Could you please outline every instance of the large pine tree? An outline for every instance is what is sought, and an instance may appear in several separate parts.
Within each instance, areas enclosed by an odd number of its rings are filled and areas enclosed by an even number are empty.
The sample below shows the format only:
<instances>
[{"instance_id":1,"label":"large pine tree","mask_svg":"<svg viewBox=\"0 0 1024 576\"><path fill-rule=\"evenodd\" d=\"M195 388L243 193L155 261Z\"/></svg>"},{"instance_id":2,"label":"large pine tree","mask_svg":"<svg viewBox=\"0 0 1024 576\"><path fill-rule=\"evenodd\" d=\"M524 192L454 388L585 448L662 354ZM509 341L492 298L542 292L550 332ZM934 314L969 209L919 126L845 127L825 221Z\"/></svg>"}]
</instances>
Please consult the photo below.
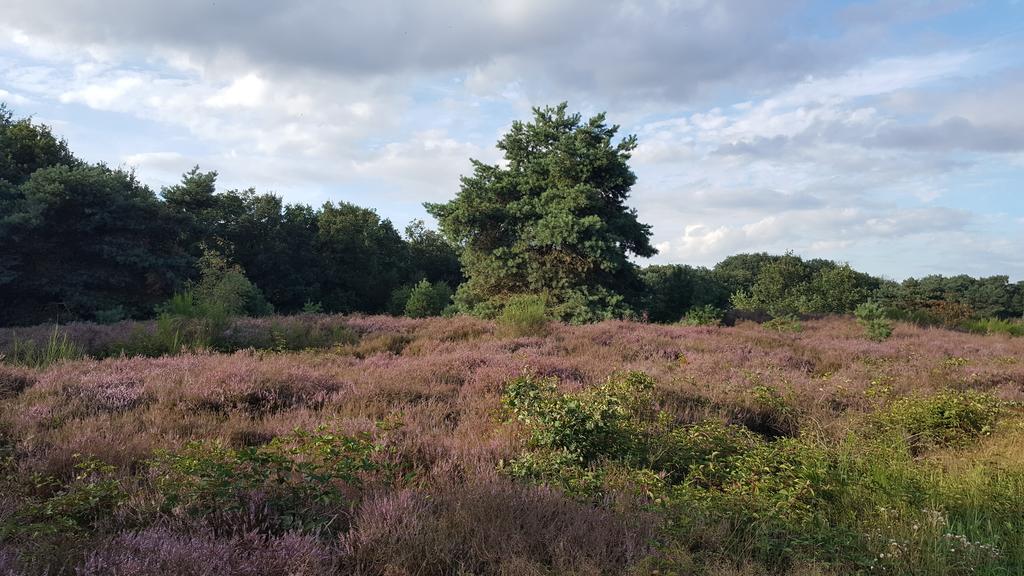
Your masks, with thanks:
<instances>
[{"instance_id":1,"label":"large pine tree","mask_svg":"<svg viewBox=\"0 0 1024 576\"><path fill-rule=\"evenodd\" d=\"M630 254L647 257L657 253L650 243L650 226L639 222L635 211L625 204L636 178L627 162L637 142L633 135L614 142L619 127L606 125L603 112L584 122L580 115L567 113L566 103L553 107L535 108L532 123L516 122L496 146L504 152L505 165L490 165L474 160L474 174L463 178L460 193L449 203L425 205L448 238L462 247L462 262L467 280L459 289L456 300L466 310L482 314L494 313L512 294L547 293L553 312L565 321L582 322L626 315L639 285L636 265L628 260Z\"/></svg>"}]
</instances>

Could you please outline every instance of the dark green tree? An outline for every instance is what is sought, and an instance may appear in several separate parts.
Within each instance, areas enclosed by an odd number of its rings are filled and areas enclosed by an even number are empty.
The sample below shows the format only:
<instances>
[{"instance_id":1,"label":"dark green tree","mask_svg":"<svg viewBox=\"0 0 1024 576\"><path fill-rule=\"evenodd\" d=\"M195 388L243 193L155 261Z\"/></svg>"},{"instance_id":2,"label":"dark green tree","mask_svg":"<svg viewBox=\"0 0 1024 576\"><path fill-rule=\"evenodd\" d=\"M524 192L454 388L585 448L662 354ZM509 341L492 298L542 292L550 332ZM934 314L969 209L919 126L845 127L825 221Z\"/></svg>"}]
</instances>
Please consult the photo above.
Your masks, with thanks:
<instances>
[{"instance_id":1,"label":"dark green tree","mask_svg":"<svg viewBox=\"0 0 1024 576\"><path fill-rule=\"evenodd\" d=\"M412 287L404 307L404 315L413 318L421 318L441 315L451 302L451 289L443 282L432 283L425 279Z\"/></svg>"},{"instance_id":2,"label":"dark green tree","mask_svg":"<svg viewBox=\"0 0 1024 576\"><path fill-rule=\"evenodd\" d=\"M191 262L178 243L178 221L149 189L139 183L132 173L100 166L61 165L37 170L17 190L17 198L11 209L0 216L0 293L5 304L0 322L17 323L96 318L98 313L119 308L133 316L148 316L155 304L167 297L184 278Z\"/></svg>"},{"instance_id":3,"label":"dark green tree","mask_svg":"<svg viewBox=\"0 0 1024 576\"><path fill-rule=\"evenodd\" d=\"M644 308L650 321L663 323L678 322L690 309L708 306L723 308L728 306L730 293L729 289L715 277L711 270L702 267L696 268L686 265L652 265L642 269L641 276L644 286Z\"/></svg>"},{"instance_id":4,"label":"dark green tree","mask_svg":"<svg viewBox=\"0 0 1024 576\"><path fill-rule=\"evenodd\" d=\"M12 113L4 104L0 103L0 182L5 181L15 186L22 184L37 170L57 165L76 166L83 164L71 152L65 140L56 138L48 126L35 123L29 118L15 120Z\"/></svg>"},{"instance_id":5,"label":"dark green tree","mask_svg":"<svg viewBox=\"0 0 1024 576\"><path fill-rule=\"evenodd\" d=\"M327 312L346 312L359 311L377 313L384 311L392 292L406 275L404 267L407 260L406 247L402 239L389 220L383 220L372 210L345 203L334 204L327 202L319 213L316 249L320 256L321 288L321 302Z\"/></svg>"},{"instance_id":6,"label":"dark green tree","mask_svg":"<svg viewBox=\"0 0 1024 576\"><path fill-rule=\"evenodd\" d=\"M462 249L461 259L467 279L455 296L461 309L493 316L513 294L546 293L554 315L578 323L629 314L640 289L637 266L629 261L629 254L646 257L657 253L650 243L650 227L638 221L636 212L625 204L636 178L627 162L637 142L633 135L614 142L619 127L606 125L604 113L584 121L579 114L568 114L565 102L555 107L535 108L532 123L516 122L496 146L504 153L506 165L490 165L474 160L474 174L464 177L457 197L446 204L426 204L428 212L438 219L442 233Z\"/></svg>"},{"instance_id":7,"label":"dark green tree","mask_svg":"<svg viewBox=\"0 0 1024 576\"><path fill-rule=\"evenodd\" d=\"M405 238L408 248L408 263L407 268L410 281L426 279L432 282L443 282L450 286L458 286L463 281L463 277L457 249L437 231L427 229L423 220L415 220L408 225L405 230Z\"/></svg>"},{"instance_id":8,"label":"dark green tree","mask_svg":"<svg viewBox=\"0 0 1024 576\"><path fill-rule=\"evenodd\" d=\"M764 266L781 258L780 256L767 254L768 253L745 253L728 256L714 266L713 271L714 275L719 282L725 285L731 295L741 291L750 293Z\"/></svg>"}]
</instances>

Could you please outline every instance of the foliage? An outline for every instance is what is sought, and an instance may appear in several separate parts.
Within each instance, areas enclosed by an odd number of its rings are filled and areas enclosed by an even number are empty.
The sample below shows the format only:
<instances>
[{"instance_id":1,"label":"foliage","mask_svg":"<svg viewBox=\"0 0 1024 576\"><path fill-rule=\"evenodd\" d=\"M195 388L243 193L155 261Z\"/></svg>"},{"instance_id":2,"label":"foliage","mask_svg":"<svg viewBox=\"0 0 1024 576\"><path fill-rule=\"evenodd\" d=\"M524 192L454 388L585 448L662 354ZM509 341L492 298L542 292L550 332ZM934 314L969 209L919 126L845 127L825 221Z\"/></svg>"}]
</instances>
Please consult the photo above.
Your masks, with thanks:
<instances>
[{"instance_id":1,"label":"foliage","mask_svg":"<svg viewBox=\"0 0 1024 576\"><path fill-rule=\"evenodd\" d=\"M39 168L14 191L14 200L0 214L0 298L5 305L0 311L0 323L11 324L53 320L94 319L97 312L122 307L128 316L144 316L169 292L188 268L190 261L179 245L175 218L150 190L138 182L132 173L105 167L76 164Z\"/></svg>"},{"instance_id":2,"label":"foliage","mask_svg":"<svg viewBox=\"0 0 1024 576\"><path fill-rule=\"evenodd\" d=\"M326 310L333 312L347 312L356 311L379 312L384 309L392 290L400 284L403 278L405 249L402 239L389 220L383 220L372 210L345 203L327 203L321 208L318 218L317 250L321 255L321 300Z\"/></svg>"},{"instance_id":3,"label":"foliage","mask_svg":"<svg viewBox=\"0 0 1024 576\"><path fill-rule=\"evenodd\" d=\"M549 321L547 299L546 295L516 295L508 299L497 320L498 323L507 334L514 336L537 336L542 335L546 332Z\"/></svg>"},{"instance_id":4,"label":"foliage","mask_svg":"<svg viewBox=\"0 0 1024 576\"><path fill-rule=\"evenodd\" d=\"M220 315L229 316L264 316L273 312L273 308L265 299L261 291L248 279L240 266L231 264L221 255L211 250L205 250L199 261L201 279L193 288L199 315L203 316Z\"/></svg>"},{"instance_id":5,"label":"foliage","mask_svg":"<svg viewBox=\"0 0 1024 576\"><path fill-rule=\"evenodd\" d=\"M680 426L652 408L651 380L633 374L575 393L559 393L555 382L525 376L509 383L502 401L529 434L526 450L500 468L513 477L556 486L583 500L608 502L614 492L625 490L648 498L666 519L665 542L690 543L691 554L674 563L672 544L646 567L669 571L693 569L694 553L707 565L744 558L753 559L767 573L785 573L796 561L825 563L850 572L877 570L903 574L925 565L925 573L967 574L981 569L999 573L1021 556L1004 556L1020 540L1014 519L995 527L981 518L1009 518L997 502L1024 503L1024 470L981 482L960 476L950 485L912 459L922 448L964 447L992 428L998 415L994 399L978 394L907 399L876 416L899 434L878 434L877 427L855 428L849 437L837 441L813 436L769 440L741 427L711 421ZM641 383L638 391L626 382Z\"/></svg>"},{"instance_id":6,"label":"foliage","mask_svg":"<svg viewBox=\"0 0 1024 576\"><path fill-rule=\"evenodd\" d=\"M717 326L721 323L725 312L721 309L712 305L705 305L700 307L695 307L688 310L682 319L681 323L685 325L694 326Z\"/></svg>"},{"instance_id":7,"label":"foliage","mask_svg":"<svg viewBox=\"0 0 1024 576\"><path fill-rule=\"evenodd\" d=\"M879 303L873 301L869 301L861 304L857 307L854 314L859 324L864 327L869 339L876 341L883 341L889 338L892 333L892 325L887 316L886 311Z\"/></svg>"},{"instance_id":8,"label":"foliage","mask_svg":"<svg viewBox=\"0 0 1024 576\"><path fill-rule=\"evenodd\" d=\"M464 177L457 198L445 204L426 204L447 238L462 248L461 262L467 278L455 297L462 309L479 314L493 314L514 294L547 292L550 310L557 318L579 323L629 314L629 299L640 288L636 266L629 261L628 255L651 256L656 252L649 242L650 226L639 223L635 212L624 205L636 178L626 162L636 145L635 136L613 143L619 127L606 125L603 113L584 121L580 115L568 113L565 103L555 107L535 108L532 123L517 122L497 144L504 154L506 165L489 165L475 160L473 176Z\"/></svg>"},{"instance_id":9,"label":"foliage","mask_svg":"<svg viewBox=\"0 0 1024 576\"><path fill-rule=\"evenodd\" d=\"M656 265L643 268L640 273L644 294L643 309L647 314L648 320L661 323L677 322L688 310L706 308L721 308L728 305L729 289L708 269L677 265Z\"/></svg>"},{"instance_id":10,"label":"foliage","mask_svg":"<svg viewBox=\"0 0 1024 576\"><path fill-rule=\"evenodd\" d=\"M160 452L152 463L157 487L164 500L163 508L166 512L192 514L207 517L220 517L245 511L254 497L260 497L271 515L266 528L278 532L293 530L312 532L337 529L338 515L351 503L345 489L360 486L362 474L378 470L372 456L378 447L367 437L339 435L320 428L312 432L297 430L288 435L279 437L262 446L232 449L215 442L192 442L178 452Z\"/></svg>"},{"instance_id":11,"label":"foliage","mask_svg":"<svg viewBox=\"0 0 1024 576\"><path fill-rule=\"evenodd\" d=\"M897 400L886 413L878 418L882 426L903 435L910 446L919 449L936 446L962 446L981 436L990 434L1001 412L1001 403L991 396L971 391L959 392L949 391L925 398L908 397Z\"/></svg>"},{"instance_id":12,"label":"foliage","mask_svg":"<svg viewBox=\"0 0 1024 576\"><path fill-rule=\"evenodd\" d=\"M802 329L802 324L799 319L799 318L791 314L787 314L773 318L763 324L764 328L778 332L800 332Z\"/></svg>"},{"instance_id":13,"label":"foliage","mask_svg":"<svg viewBox=\"0 0 1024 576\"><path fill-rule=\"evenodd\" d=\"M84 355L82 350L71 340L66 332L60 330L59 326L55 326L46 343L40 347L34 340L21 340L15 336L13 343L8 351L0 355L0 361L10 364L35 368L44 368L59 362L78 359Z\"/></svg>"},{"instance_id":14,"label":"foliage","mask_svg":"<svg viewBox=\"0 0 1024 576\"><path fill-rule=\"evenodd\" d=\"M732 303L738 309L761 311L776 316L804 313L850 313L856 306L865 301L879 282L867 275L853 270L847 265L841 265L825 260L804 260L798 256L789 253L764 261L759 261L753 282L748 289L745 285L733 294Z\"/></svg>"},{"instance_id":15,"label":"foliage","mask_svg":"<svg viewBox=\"0 0 1024 576\"><path fill-rule=\"evenodd\" d=\"M410 291L404 307L404 315L413 318L419 318L435 316L440 316L451 303L452 292L448 285L442 282L431 283L425 279L414 285Z\"/></svg>"},{"instance_id":16,"label":"foliage","mask_svg":"<svg viewBox=\"0 0 1024 576\"><path fill-rule=\"evenodd\" d=\"M984 318L986 319L971 320L962 325L971 332L985 334L1005 334L1011 336L1024 336L1024 321L1018 320L1007 320L995 318Z\"/></svg>"},{"instance_id":17,"label":"foliage","mask_svg":"<svg viewBox=\"0 0 1024 576\"><path fill-rule=\"evenodd\" d=\"M303 305L301 312L304 314L319 314L323 313L323 305L319 302L314 302L308 299Z\"/></svg>"},{"instance_id":18,"label":"foliage","mask_svg":"<svg viewBox=\"0 0 1024 576\"><path fill-rule=\"evenodd\" d=\"M114 476L114 467L92 458L82 458L75 465L75 476L71 482L64 484L51 476L37 476L33 482L33 491L46 496L35 496L25 499L12 518L6 522L0 523L0 540L27 538L31 539L53 535L74 535L96 527L97 523L110 515L115 507L126 497L120 483Z\"/></svg>"}]
</instances>

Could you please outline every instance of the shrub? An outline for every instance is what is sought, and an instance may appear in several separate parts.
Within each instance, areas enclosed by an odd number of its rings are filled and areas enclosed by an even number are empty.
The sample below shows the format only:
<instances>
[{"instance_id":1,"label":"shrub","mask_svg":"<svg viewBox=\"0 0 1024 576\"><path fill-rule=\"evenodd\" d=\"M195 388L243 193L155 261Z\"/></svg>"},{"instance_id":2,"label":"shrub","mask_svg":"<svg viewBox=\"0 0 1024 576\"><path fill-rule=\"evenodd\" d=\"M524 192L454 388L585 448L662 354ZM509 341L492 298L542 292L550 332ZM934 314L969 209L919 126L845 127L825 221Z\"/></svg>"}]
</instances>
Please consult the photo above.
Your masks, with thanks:
<instances>
[{"instance_id":1,"label":"shrub","mask_svg":"<svg viewBox=\"0 0 1024 576\"><path fill-rule=\"evenodd\" d=\"M671 429L664 437L664 441L656 444L653 448L654 452L652 456L656 468L666 470L670 475L670 482L678 483L688 478L692 484L705 486L721 484L720 474L724 472L733 458L751 449L760 442L760 438L747 429L741 426L723 424L714 420Z\"/></svg>"},{"instance_id":2,"label":"shrub","mask_svg":"<svg viewBox=\"0 0 1024 576\"><path fill-rule=\"evenodd\" d=\"M888 319L884 307L878 303L873 301L869 301L861 304L855 309L855 315L859 324L864 327L869 339L876 341L883 341L889 338L892 333L892 324Z\"/></svg>"},{"instance_id":3,"label":"shrub","mask_svg":"<svg viewBox=\"0 0 1024 576\"><path fill-rule=\"evenodd\" d=\"M887 413L880 416L880 422L884 427L902 434L912 449L918 450L935 446L962 446L979 437L991 432L1001 412L1001 403L989 395L971 391L958 392L948 391L929 397L910 397L896 400Z\"/></svg>"},{"instance_id":4,"label":"shrub","mask_svg":"<svg viewBox=\"0 0 1024 576\"><path fill-rule=\"evenodd\" d=\"M431 283L424 279L413 287L404 306L404 315L413 318L421 318L441 315L451 302L452 293L448 285L443 282Z\"/></svg>"},{"instance_id":5,"label":"shrub","mask_svg":"<svg viewBox=\"0 0 1024 576\"><path fill-rule=\"evenodd\" d=\"M716 326L720 325L724 317L724 311L712 305L706 305L699 307L693 308L688 311L682 320L682 324L690 326Z\"/></svg>"},{"instance_id":6,"label":"shrub","mask_svg":"<svg viewBox=\"0 0 1024 576\"><path fill-rule=\"evenodd\" d=\"M762 325L767 329L779 332L800 332L802 329L802 325L798 317L791 314L787 314L773 318Z\"/></svg>"},{"instance_id":7,"label":"shrub","mask_svg":"<svg viewBox=\"0 0 1024 576\"><path fill-rule=\"evenodd\" d=\"M207 249L201 258L199 264L201 275L200 281L193 287L196 303L204 316L212 314L222 314L226 316L264 316L273 312L273 307L267 302L262 293L245 275L240 266L228 264L224 257Z\"/></svg>"},{"instance_id":8,"label":"shrub","mask_svg":"<svg viewBox=\"0 0 1024 576\"><path fill-rule=\"evenodd\" d=\"M118 305L113 307L96 311L94 315L96 322L100 324L112 324L127 319L129 316L128 311L122 306Z\"/></svg>"},{"instance_id":9,"label":"shrub","mask_svg":"<svg viewBox=\"0 0 1024 576\"><path fill-rule=\"evenodd\" d=\"M1010 320L994 318L985 318L987 319L972 320L962 324L968 331L983 334L1005 334L1011 336L1024 336L1024 322L1017 320Z\"/></svg>"},{"instance_id":10,"label":"shrub","mask_svg":"<svg viewBox=\"0 0 1024 576\"><path fill-rule=\"evenodd\" d=\"M114 509L125 497L119 481L113 477L114 470L112 466L91 458L80 459L75 466L76 474L70 483L63 485L55 478L47 476L33 478L33 492L50 495L41 497L31 496L25 499L10 520L0 525L0 540L11 538L24 538L35 539L43 536L62 535L73 535L93 527L98 522L111 514Z\"/></svg>"},{"instance_id":11,"label":"shrub","mask_svg":"<svg viewBox=\"0 0 1024 576\"><path fill-rule=\"evenodd\" d=\"M377 447L369 438L338 435L319 429L313 432L296 431L289 435L276 438L266 445L233 449L216 442L192 442L179 452L161 452L152 463L157 479L157 486L164 499L164 511L181 511L206 517L216 523L218 518L247 511L254 496L263 498L269 514L257 528L275 531L300 530L310 532L337 529L338 511L348 503L344 487L358 487L361 482L360 474L378 469L372 458Z\"/></svg>"},{"instance_id":12,"label":"shrub","mask_svg":"<svg viewBox=\"0 0 1024 576\"><path fill-rule=\"evenodd\" d=\"M387 313L392 316L404 316L406 304L414 286L406 284L398 287L393 290L390 296L386 309Z\"/></svg>"},{"instance_id":13,"label":"shrub","mask_svg":"<svg viewBox=\"0 0 1024 576\"><path fill-rule=\"evenodd\" d=\"M304 304L301 311L304 314L322 314L324 310L323 306L321 302L315 302L311 300L307 300Z\"/></svg>"},{"instance_id":14,"label":"shrub","mask_svg":"<svg viewBox=\"0 0 1024 576\"><path fill-rule=\"evenodd\" d=\"M527 336L540 336L546 332L548 320L547 309L547 298L542 295L517 295L510 298L505 305L497 321L506 333L514 337Z\"/></svg>"},{"instance_id":15,"label":"shrub","mask_svg":"<svg viewBox=\"0 0 1024 576\"><path fill-rule=\"evenodd\" d=\"M578 393L559 393L556 379L539 379L529 376L523 376L509 383L502 400L515 418L529 426L531 434L530 441L533 446L563 452L585 465L599 456L628 457L636 445L634 422L639 412L650 409L653 381L643 373L634 372L611 377L599 386L588 388Z\"/></svg>"}]
</instances>

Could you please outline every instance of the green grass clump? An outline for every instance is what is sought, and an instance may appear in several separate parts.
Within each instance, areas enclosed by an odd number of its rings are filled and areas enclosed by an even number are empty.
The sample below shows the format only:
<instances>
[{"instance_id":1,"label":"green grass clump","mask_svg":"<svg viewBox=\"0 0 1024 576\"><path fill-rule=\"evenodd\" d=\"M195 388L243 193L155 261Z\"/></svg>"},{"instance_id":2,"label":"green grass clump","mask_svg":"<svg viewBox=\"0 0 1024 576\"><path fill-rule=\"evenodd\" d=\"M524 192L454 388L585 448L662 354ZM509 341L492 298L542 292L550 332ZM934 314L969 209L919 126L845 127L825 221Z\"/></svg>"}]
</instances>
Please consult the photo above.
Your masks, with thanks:
<instances>
[{"instance_id":1,"label":"green grass clump","mask_svg":"<svg viewBox=\"0 0 1024 576\"><path fill-rule=\"evenodd\" d=\"M540 336L546 333L549 320L547 309L547 298L542 295L527 295L515 295L508 300L497 319L498 324L505 333L512 337L533 336Z\"/></svg>"},{"instance_id":2,"label":"green grass clump","mask_svg":"<svg viewBox=\"0 0 1024 576\"><path fill-rule=\"evenodd\" d=\"M71 340L66 332L56 326L46 342L40 346L35 340L22 340L15 338L8 352L0 355L0 360L9 364L33 368L43 368L64 361L79 359L84 355L83 351Z\"/></svg>"},{"instance_id":3,"label":"green grass clump","mask_svg":"<svg viewBox=\"0 0 1024 576\"><path fill-rule=\"evenodd\" d=\"M970 332L982 334L1004 334L1015 337L1024 336L1024 321L993 318L984 318L986 319L970 320L963 325Z\"/></svg>"}]
</instances>

